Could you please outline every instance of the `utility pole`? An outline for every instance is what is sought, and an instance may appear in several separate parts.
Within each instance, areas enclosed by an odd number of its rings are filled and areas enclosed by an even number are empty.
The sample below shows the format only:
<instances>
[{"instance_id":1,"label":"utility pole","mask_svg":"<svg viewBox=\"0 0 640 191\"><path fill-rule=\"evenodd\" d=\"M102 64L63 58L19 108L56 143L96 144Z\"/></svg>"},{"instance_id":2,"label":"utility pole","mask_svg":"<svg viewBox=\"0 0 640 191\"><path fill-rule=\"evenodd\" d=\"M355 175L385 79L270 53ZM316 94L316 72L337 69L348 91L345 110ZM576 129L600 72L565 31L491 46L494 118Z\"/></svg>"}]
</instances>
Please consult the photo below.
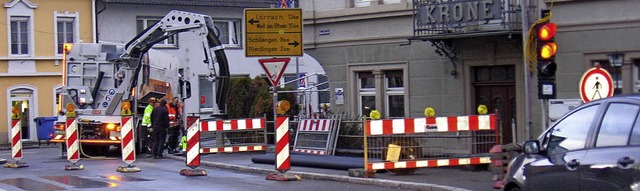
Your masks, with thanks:
<instances>
[{"instance_id":1,"label":"utility pole","mask_svg":"<svg viewBox=\"0 0 640 191\"><path fill-rule=\"evenodd\" d=\"M528 0L521 0L521 12L522 16L521 20L522 24L522 35L523 55L524 77L524 82L525 88L524 92L525 102L525 117L526 121L525 126L525 140L531 139L530 134L531 136L531 127L532 123L531 108L530 85L531 78L530 77L530 72L528 64L527 51L528 32L529 26L529 16L528 11L529 9ZM513 143L517 143L517 135L513 139Z\"/></svg>"}]
</instances>

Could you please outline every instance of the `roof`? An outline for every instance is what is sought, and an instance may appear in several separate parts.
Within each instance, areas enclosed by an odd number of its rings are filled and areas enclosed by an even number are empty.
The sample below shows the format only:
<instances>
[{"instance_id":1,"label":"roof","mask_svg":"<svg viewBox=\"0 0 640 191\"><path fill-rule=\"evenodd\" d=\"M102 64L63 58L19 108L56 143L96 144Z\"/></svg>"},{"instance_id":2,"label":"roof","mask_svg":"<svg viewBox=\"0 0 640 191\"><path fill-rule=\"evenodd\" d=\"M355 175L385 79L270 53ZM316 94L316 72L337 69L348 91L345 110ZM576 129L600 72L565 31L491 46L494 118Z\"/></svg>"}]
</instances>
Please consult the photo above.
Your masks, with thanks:
<instances>
[{"instance_id":1,"label":"roof","mask_svg":"<svg viewBox=\"0 0 640 191\"><path fill-rule=\"evenodd\" d=\"M272 6L277 4L278 0L102 0L106 3L132 4L158 5L166 5L189 6L203 6L226 7L232 7L255 8L268 8Z\"/></svg>"}]
</instances>

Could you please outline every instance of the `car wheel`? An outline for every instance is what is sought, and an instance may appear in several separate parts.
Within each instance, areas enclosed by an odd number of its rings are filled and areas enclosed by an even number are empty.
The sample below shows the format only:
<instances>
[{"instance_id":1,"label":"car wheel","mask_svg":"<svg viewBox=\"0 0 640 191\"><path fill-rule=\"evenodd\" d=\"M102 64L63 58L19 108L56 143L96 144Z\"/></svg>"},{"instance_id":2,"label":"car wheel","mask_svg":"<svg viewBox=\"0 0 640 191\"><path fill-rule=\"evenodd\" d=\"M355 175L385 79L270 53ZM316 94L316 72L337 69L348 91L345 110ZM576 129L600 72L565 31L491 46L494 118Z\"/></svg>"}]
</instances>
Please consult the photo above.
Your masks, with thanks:
<instances>
[{"instance_id":1,"label":"car wheel","mask_svg":"<svg viewBox=\"0 0 640 191\"><path fill-rule=\"evenodd\" d=\"M521 191L521 189L517 186L514 186L510 187L504 190L507 191Z\"/></svg>"}]
</instances>

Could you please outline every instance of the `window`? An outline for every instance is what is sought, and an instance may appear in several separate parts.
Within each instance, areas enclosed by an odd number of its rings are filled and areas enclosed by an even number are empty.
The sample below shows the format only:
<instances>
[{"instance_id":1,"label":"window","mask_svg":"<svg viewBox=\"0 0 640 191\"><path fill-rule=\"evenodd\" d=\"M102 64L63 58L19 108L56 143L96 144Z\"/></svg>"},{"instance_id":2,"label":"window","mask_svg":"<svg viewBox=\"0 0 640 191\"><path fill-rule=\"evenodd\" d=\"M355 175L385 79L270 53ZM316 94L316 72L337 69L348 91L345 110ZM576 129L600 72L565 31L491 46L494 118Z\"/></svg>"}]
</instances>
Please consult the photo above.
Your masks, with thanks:
<instances>
[{"instance_id":1,"label":"window","mask_svg":"<svg viewBox=\"0 0 640 191\"><path fill-rule=\"evenodd\" d=\"M357 72L358 77L359 97L359 104L361 109L360 111L360 115L368 116L370 111L374 109L376 104L375 93L375 80L374 76L372 72Z\"/></svg>"},{"instance_id":2,"label":"window","mask_svg":"<svg viewBox=\"0 0 640 191\"><path fill-rule=\"evenodd\" d=\"M596 142L596 147L613 146L620 146L627 145L629 138L629 133L630 133L638 114L639 107L635 105L616 103L612 103L609 107L606 113L599 130Z\"/></svg>"},{"instance_id":3,"label":"window","mask_svg":"<svg viewBox=\"0 0 640 191\"><path fill-rule=\"evenodd\" d=\"M296 81L295 82L296 77L295 74L293 75L285 75L282 77L284 80L284 82L280 82L281 88L283 84L284 86L285 89L296 90L298 89L297 85L298 85Z\"/></svg>"},{"instance_id":4,"label":"window","mask_svg":"<svg viewBox=\"0 0 640 191\"><path fill-rule=\"evenodd\" d=\"M547 148L549 154L552 155L564 153L568 151L581 149L585 146L587 135L590 129L597 110L598 112L599 105L589 106L571 114L567 117L560 121L553 127Z\"/></svg>"},{"instance_id":5,"label":"window","mask_svg":"<svg viewBox=\"0 0 640 191\"><path fill-rule=\"evenodd\" d=\"M143 32L146 28L150 27L159 22L161 18L138 18L137 21L137 32L139 33ZM177 35L173 35L162 41L155 44L154 47L178 47L177 40Z\"/></svg>"},{"instance_id":6,"label":"window","mask_svg":"<svg viewBox=\"0 0 640 191\"><path fill-rule=\"evenodd\" d=\"M63 44L66 43L73 43L74 41L74 30L75 26L74 22L75 22L73 17L59 17L58 16L56 25L57 45L57 52L58 54L62 54L63 48Z\"/></svg>"},{"instance_id":7,"label":"window","mask_svg":"<svg viewBox=\"0 0 640 191\"><path fill-rule=\"evenodd\" d=\"M10 23L11 31L11 54L20 55L29 55L29 27L28 28L29 21L29 17L19 16L11 16L11 25Z\"/></svg>"},{"instance_id":8,"label":"window","mask_svg":"<svg viewBox=\"0 0 640 191\"><path fill-rule=\"evenodd\" d=\"M214 20L214 25L218 31L219 33L219 39L224 46L228 47L239 47L240 45L238 38L238 27L237 21L228 21L216 20L215 22Z\"/></svg>"},{"instance_id":9,"label":"window","mask_svg":"<svg viewBox=\"0 0 640 191\"><path fill-rule=\"evenodd\" d=\"M329 88L328 77L324 75L318 75L318 84L321 84L316 88L319 90L328 90ZM319 103L323 104L324 103L330 103L330 92L328 91L321 91L319 92L318 93L318 97ZM321 108L321 105L318 107Z\"/></svg>"},{"instance_id":10,"label":"window","mask_svg":"<svg viewBox=\"0 0 640 191\"><path fill-rule=\"evenodd\" d=\"M353 0L355 5L355 7L365 7L373 5L384 4L397 4L402 2L406 0Z\"/></svg>"},{"instance_id":11,"label":"window","mask_svg":"<svg viewBox=\"0 0 640 191\"><path fill-rule=\"evenodd\" d=\"M201 109L209 109L214 107L214 102L213 97L214 99L213 92L213 87L212 82L207 79L207 76L199 76L199 104Z\"/></svg>"},{"instance_id":12,"label":"window","mask_svg":"<svg viewBox=\"0 0 640 191\"><path fill-rule=\"evenodd\" d=\"M62 85L56 85L53 89L54 96L53 99L55 103L54 102L53 109L53 115L56 116L58 115L58 112L62 111L62 106L60 102L61 101L60 98L61 98L60 95L62 92Z\"/></svg>"},{"instance_id":13,"label":"window","mask_svg":"<svg viewBox=\"0 0 640 191\"><path fill-rule=\"evenodd\" d=\"M403 74L401 70L395 70L393 71L385 71L386 90L387 102L387 110L386 112L388 117L405 117L404 106L404 91L403 78Z\"/></svg>"},{"instance_id":14,"label":"window","mask_svg":"<svg viewBox=\"0 0 640 191\"><path fill-rule=\"evenodd\" d=\"M621 95L622 93L623 81L622 76L622 72L621 66L612 66L609 61L596 61L595 60L594 65L599 64L601 68L605 69L608 73L609 72L612 78L614 87L614 95Z\"/></svg>"},{"instance_id":15,"label":"window","mask_svg":"<svg viewBox=\"0 0 640 191\"><path fill-rule=\"evenodd\" d=\"M640 116L637 116L636 119L633 129L632 133L631 134L629 144L632 145L640 145Z\"/></svg>"}]
</instances>

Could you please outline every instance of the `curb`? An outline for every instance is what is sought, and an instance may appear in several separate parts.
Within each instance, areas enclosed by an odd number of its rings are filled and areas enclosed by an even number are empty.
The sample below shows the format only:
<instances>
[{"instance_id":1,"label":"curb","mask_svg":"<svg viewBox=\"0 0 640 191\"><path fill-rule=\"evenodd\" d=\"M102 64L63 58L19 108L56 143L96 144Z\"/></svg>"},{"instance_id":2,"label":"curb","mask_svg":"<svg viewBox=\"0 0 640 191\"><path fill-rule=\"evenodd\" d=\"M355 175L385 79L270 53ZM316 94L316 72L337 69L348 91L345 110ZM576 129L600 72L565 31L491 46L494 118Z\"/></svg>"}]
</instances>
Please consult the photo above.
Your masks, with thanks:
<instances>
[{"instance_id":1,"label":"curb","mask_svg":"<svg viewBox=\"0 0 640 191\"><path fill-rule=\"evenodd\" d=\"M345 182L368 185L372 185L391 188L410 189L424 191L468 191L470 190L455 187L432 184L407 182L391 180L387 180L371 178L362 178L337 175L332 175L316 173L292 171L287 171L289 173L300 176L301 178L310 179L334 181ZM275 173L279 172L275 170L270 170L253 167L205 161L201 161L201 164L205 166L213 167L230 170L254 173L262 174ZM186 161L185 157L175 156L169 156L166 157L175 160Z\"/></svg>"}]
</instances>

